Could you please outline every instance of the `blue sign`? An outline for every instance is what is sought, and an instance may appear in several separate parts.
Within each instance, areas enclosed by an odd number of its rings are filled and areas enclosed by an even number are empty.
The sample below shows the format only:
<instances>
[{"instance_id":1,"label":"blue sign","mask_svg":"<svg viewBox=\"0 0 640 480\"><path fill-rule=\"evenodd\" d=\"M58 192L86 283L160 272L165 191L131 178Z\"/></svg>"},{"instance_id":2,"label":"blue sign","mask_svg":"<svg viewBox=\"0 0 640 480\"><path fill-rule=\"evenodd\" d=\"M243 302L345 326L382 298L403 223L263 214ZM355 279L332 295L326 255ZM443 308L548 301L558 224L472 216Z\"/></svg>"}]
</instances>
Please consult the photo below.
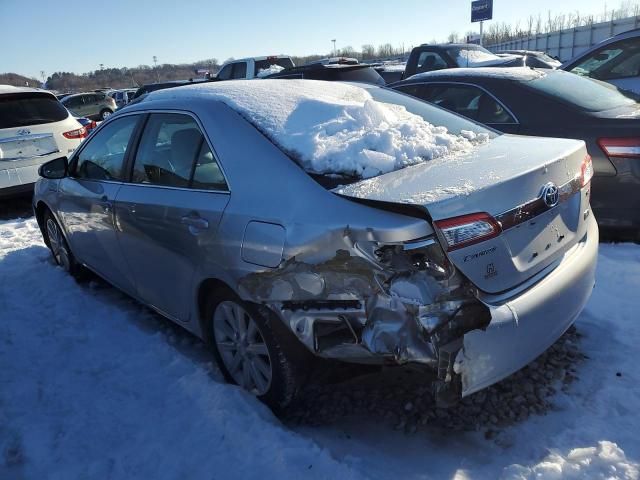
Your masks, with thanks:
<instances>
[{"instance_id":1,"label":"blue sign","mask_svg":"<svg viewBox=\"0 0 640 480\"><path fill-rule=\"evenodd\" d=\"M471 22L477 22L492 19L493 3L492 5L493 0L476 0L471 2Z\"/></svg>"}]
</instances>

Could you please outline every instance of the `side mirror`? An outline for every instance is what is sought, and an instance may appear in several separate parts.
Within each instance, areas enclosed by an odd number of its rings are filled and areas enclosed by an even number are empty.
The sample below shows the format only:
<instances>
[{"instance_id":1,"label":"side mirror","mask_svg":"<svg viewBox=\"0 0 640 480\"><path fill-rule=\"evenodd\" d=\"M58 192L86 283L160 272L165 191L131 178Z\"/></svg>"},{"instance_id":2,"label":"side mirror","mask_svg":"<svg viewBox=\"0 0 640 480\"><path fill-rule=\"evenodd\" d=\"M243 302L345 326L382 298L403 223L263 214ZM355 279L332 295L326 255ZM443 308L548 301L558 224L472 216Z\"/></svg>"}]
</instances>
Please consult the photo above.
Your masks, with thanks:
<instances>
[{"instance_id":1,"label":"side mirror","mask_svg":"<svg viewBox=\"0 0 640 480\"><path fill-rule=\"evenodd\" d=\"M46 179L60 179L66 177L68 172L68 161L67 157L60 157L49 161L41 165L38 170L38 175Z\"/></svg>"}]
</instances>

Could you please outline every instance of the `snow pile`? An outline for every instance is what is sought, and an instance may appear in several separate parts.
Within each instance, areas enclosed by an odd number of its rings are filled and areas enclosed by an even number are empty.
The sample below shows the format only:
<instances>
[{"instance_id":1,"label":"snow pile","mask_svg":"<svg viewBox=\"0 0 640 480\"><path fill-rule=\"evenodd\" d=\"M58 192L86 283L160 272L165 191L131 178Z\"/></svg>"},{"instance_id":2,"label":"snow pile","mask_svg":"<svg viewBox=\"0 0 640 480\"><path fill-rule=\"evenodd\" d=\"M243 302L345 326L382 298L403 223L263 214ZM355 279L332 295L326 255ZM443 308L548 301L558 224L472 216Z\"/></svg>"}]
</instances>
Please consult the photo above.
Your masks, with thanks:
<instances>
[{"instance_id":1,"label":"snow pile","mask_svg":"<svg viewBox=\"0 0 640 480\"><path fill-rule=\"evenodd\" d=\"M273 74L279 73L286 68L276 64L272 64L267 68L259 69L259 71L256 76L259 78L263 78Z\"/></svg>"},{"instance_id":2,"label":"snow pile","mask_svg":"<svg viewBox=\"0 0 640 480\"><path fill-rule=\"evenodd\" d=\"M406 68L406 63L397 63L393 64L383 64L382 67L383 71L388 72L404 72Z\"/></svg>"},{"instance_id":3,"label":"snow pile","mask_svg":"<svg viewBox=\"0 0 640 480\"><path fill-rule=\"evenodd\" d=\"M614 443L607 441L599 441L597 447L577 448L570 451L566 457L558 453L552 453L540 463L531 467L524 467L520 465L513 465L505 469L502 478L506 480L531 480L540 478L552 480L571 479L599 479L604 480L617 478L628 479L636 479L640 477L640 471L637 464L627 459L624 452Z\"/></svg>"},{"instance_id":4,"label":"snow pile","mask_svg":"<svg viewBox=\"0 0 640 480\"><path fill-rule=\"evenodd\" d=\"M495 65L508 62L516 57L499 57L489 52L473 49L461 49L458 53L456 61L459 67L474 67Z\"/></svg>"},{"instance_id":5,"label":"snow pile","mask_svg":"<svg viewBox=\"0 0 640 480\"><path fill-rule=\"evenodd\" d=\"M241 114L308 171L314 173L332 173L367 178L451 154L469 152L474 145L488 141L488 136L470 140L462 136L449 133L445 127L433 125L417 115L408 112L404 106L375 101L366 89L342 83L305 80L273 80L268 82L239 81L187 86L180 93L197 90L213 98L224 102ZM179 93L165 90L151 94L171 96Z\"/></svg>"}]
</instances>

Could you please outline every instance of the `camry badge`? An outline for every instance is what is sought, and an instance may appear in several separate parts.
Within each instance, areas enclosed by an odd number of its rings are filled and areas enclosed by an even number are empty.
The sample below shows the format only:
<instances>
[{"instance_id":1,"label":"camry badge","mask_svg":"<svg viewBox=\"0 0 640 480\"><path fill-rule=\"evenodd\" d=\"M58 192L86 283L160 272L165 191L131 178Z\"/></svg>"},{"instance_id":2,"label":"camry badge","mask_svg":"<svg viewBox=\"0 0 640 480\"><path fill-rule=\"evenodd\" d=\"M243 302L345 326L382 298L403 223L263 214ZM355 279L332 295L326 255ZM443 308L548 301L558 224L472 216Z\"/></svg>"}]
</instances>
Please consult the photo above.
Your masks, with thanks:
<instances>
[{"instance_id":1,"label":"camry badge","mask_svg":"<svg viewBox=\"0 0 640 480\"><path fill-rule=\"evenodd\" d=\"M543 187L542 194L542 198L545 204L550 208L551 208L557 205L559 201L559 189L554 183L550 182Z\"/></svg>"}]
</instances>

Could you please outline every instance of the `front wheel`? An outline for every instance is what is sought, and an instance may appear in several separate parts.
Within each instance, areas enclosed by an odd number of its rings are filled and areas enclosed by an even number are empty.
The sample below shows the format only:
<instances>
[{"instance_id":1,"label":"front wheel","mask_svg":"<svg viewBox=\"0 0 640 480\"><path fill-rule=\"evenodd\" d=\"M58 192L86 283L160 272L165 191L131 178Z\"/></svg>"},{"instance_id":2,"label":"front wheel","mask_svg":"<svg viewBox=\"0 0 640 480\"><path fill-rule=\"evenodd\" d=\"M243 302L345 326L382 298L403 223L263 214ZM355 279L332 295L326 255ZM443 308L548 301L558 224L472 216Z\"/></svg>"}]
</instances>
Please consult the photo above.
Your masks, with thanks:
<instances>
[{"instance_id":1,"label":"front wheel","mask_svg":"<svg viewBox=\"0 0 640 480\"><path fill-rule=\"evenodd\" d=\"M85 278L85 269L75 259L69 248L65 238L57 222L50 211L47 210L44 215L44 229L46 242L51 251L55 263L78 280Z\"/></svg>"},{"instance_id":2,"label":"front wheel","mask_svg":"<svg viewBox=\"0 0 640 480\"><path fill-rule=\"evenodd\" d=\"M112 111L108 109L105 109L100 112L100 117L102 121L106 120L110 116L112 115Z\"/></svg>"},{"instance_id":3,"label":"front wheel","mask_svg":"<svg viewBox=\"0 0 640 480\"><path fill-rule=\"evenodd\" d=\"M230 294L225 296L211 299L209 303L210 339L213 352L222 373L227 381L240 386L255 396L277 412L281 410L292 402L301 385L304 372L304 363L297 351L299 346L291 343L298 340L281 334L273 323L279 321L272 313L241 300Z\"/></svg>"}]
</instances>

